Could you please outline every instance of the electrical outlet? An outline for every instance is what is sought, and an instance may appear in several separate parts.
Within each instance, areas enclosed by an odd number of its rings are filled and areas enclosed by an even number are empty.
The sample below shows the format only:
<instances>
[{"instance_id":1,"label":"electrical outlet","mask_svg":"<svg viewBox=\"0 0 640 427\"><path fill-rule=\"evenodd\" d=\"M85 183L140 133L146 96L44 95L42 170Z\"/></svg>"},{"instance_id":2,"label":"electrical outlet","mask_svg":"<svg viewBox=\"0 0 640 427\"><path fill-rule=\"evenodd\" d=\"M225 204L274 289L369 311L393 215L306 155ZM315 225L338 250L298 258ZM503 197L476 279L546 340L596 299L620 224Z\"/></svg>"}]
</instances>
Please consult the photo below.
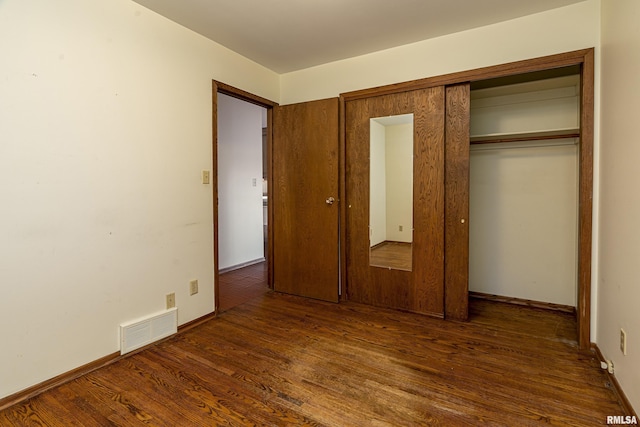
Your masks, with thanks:
<instances>
[{"instance_id":1,"label":"electrical outlet","mask_svg":"<svg viewBox=\"0 0 640 427\"><path fill-rule=\"evenodd\" d=\"M620 349L624 356L625 355L627 354L627 341L626 332L621 327L620 332Z\"/></svg>"},{"instance_id":2,"label":"electrical outlet","mask_svg":"<svg viewBox=\"0 0 640 427\"><path fill-rule=\"evenodd\" d=\"M402 232L403 230L403 226L401 225L399 225L399 231Z\"/></svg>"},{"instance_id":3,"label":"electrical outlet","mask_svg":"<svg viewBox=\"0 0 640 427\"><path fill-rule=\"evenodd\" d=\"M166 295L166 308L169 309L174 308L176 304L175 303L175 293L171 293Z\"/></svg>"},{"instance_id":4,"label":"electrical outlet","mask_svg":"<svg viewBox=\"0 0 640 427\"><path fill-rule=\"evenodd\" d=\"M210 182L210 172L206 170L203 170L202 173L202 184L209 184Z\"/></svg>"},{"instance_id":5,"label":"electrical outlet","mask_svg":"<svg viewBox=\"0 0 640 427\"><path fill-rule=\"evenodd\" d=\"M190 283L190 295L194 295L198 293L198 281L197 279L195 280L191 280Z\"/></svg>"}]
</instances>

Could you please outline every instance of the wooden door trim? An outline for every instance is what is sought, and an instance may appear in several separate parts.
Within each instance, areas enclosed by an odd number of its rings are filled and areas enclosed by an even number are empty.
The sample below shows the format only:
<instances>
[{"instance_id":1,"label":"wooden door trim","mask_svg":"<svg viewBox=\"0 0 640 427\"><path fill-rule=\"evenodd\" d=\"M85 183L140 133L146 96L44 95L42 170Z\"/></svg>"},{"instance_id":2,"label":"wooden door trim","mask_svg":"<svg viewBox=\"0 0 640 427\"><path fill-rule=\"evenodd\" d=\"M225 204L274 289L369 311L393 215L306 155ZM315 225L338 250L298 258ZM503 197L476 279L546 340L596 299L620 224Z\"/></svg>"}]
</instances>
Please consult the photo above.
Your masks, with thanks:
<instances>
[{"instance_id":1,"label":"wooden door trim","mask_svg":"<svg viewBox=\"0 0 640 427\"><path fill-rule=\"evenodd\" d=\"M214 273L214 314L219 312L219 248L218 235L218 168L217 164L218 156L218 122L217 118L218 92L262 107L267 108L267 177L267 194L272 195L272 149L273 109L278 103L212 79L212 175L211 179L212 191L213 217L213 251ZM267 249L268 253L272 253L272 229L273 217L272 206L268 202L267 207L268 224L267 229L268 236ZM269 287L273 287L273 278L272 257L267 256L268 282Z\"/></svg>"},{"instance_id":2,"label":"wooden door trim","mask_svg":"<svg viewBox=\"0 0 640 427\"><path fill-rule=\"evenodd\" d=\"M571 66L580 66L581 82L581 104L579 162L579 201L578 225L579 231L578 254L578 300L577 305L578 343L580 348L586 350L590 349L591 311L592 225L593 193L594 93L594 47L569 52L493 66L486 67L400 83L344 93L340 95L341 105L348 101L443 85L447 86L451 85ZM340 134L345 135L346 130L343 122ZM348 283L343 282L344 286L348 288ZM345 229L340 231L346 235Z\"/></svg>"},{"instance_id":3,"label":"wooden door trim","mask_svg":"<svg viewBox=\"0 0 640 427\"><path fill-rule=\"evenodd\" d=\"M341 94L346 101L415 90L438 86L444 86L508 76L532 72L583 64L588 56L593 54L594 48L580 50L513 62L499 65L485 67L437 76L365 89L348 92Z\"/></svg>"},{"instance_id":4,"label":"wooden door trim","mask_svg":"<svg viewBox=\"0 0 640 427\"><path fill-rule=\"evenodd\" d=\"M278 103L243 90L234 87L218 81L213 81L217 88L217 92L219 92L253 104L269 109L279 105Z\"/></svg>"},{"instance_id":5,"label":"wooden door trim","mask_svg":"<svg viewBox=\"0 0 640 427\"><path fill-rule=\"evenodd\" d=\"M577 306L578 316L578 339L580 348L585 350L590 349L591 293L592 243L593 175L594 116L594 50L590 49L584 54L581 70L581 104L579 158L578 235L578 302Z\"/></svg>"}]
</instances>

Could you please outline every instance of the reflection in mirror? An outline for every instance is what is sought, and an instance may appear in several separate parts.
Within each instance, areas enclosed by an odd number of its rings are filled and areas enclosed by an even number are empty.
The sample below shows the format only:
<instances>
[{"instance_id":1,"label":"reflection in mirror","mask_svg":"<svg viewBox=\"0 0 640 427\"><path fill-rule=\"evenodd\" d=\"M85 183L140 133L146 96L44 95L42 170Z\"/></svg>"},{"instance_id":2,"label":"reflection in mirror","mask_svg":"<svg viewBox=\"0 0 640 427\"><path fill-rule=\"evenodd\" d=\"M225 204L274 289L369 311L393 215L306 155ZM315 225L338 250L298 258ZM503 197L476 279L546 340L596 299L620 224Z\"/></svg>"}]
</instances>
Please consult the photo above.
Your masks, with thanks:
<instances>
[{"instance_id":1,"label":"reflection in mirror","mask_svg":"<svg viewBox=\"0 0 640 427\"><path fill-rule=\"evenodd\" d=\"M411 271L412 267L413 213L413 114L374 118L370 119L370 216L369 223L370 245L370 266Z\"/></svg>"}]
</instances>

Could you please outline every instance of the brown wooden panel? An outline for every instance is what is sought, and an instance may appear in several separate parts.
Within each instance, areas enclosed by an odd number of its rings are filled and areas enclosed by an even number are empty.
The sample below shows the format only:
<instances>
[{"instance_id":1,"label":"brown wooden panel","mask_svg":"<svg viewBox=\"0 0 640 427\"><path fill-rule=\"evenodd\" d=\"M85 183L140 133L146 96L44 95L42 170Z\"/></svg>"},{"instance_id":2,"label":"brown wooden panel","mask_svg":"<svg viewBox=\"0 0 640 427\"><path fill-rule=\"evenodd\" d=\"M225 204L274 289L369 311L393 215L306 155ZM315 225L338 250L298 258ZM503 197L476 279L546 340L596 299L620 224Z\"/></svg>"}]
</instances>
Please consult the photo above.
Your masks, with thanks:
<instances>
[{"instance_id":1,"label":"brown wooden panel","mask_svg":"<svg viewBox=\"0 0 640 427\"><path fill-rule=\"evenodd\" d=\"M593 150L594 128L593 118L594 110L594 53L591 49L585 56L581 74L581 113L580 126L581 134L579 150L579 211L578 226L579 230L578 265L578 319L579 345L581 349L589 349L591 345L590 337L591 289L592 224L593 188Z\"/></svg>"},{"instance_id":2,"label":"brown wooden panel","mask_svg":"<svg viewBox=\"0 0 640 427\"><path fill-rule=\"evenodd\" d=\"M369 150L369 99L349 102L345 103L345 138L346 214L346 229L347 235L346 248L347 258L346 262L347 282L346 291L350 300L367 304L374 304L380 297L375 297L372 287L365 285L370 276L369 258ZM398 272L396 279L406 283L409 274L405 272Z\"/></svg>"},{"instance_id":3,"label":"brown wooden panel","mask_svg":"<svg viewBox=\"0 0 640 427\"><path fill-rule=\"evenodd\" d=\"M408 304L411 311L442 315L444 311L444 224L445 213L444 196L444 181L445 141L444 137L445 101L444 86L413 92L414 104L414 211L413 300Z\"/></svg>"},{"instance_id":4,"label":"brown wooden panel","mask_svg":"<svg viewBox=\"0 0 640 427\"><path fill-rule=\"evenodd\" d=\"M274 108L273 159L273 191L271 198L273 209L273 259L274 289L281 292L330 301L338 301L339 256L338 247L338 223L339 213L338 200L332 206L325 202L328 197L338 198L339 143L338 134L338 98L278 107Z\"/></svg>"},{"instance_id":5,"label":"brown wooden panel","mask_svg":"<svg viewBox=\"0 0 640 427\"><path fill-rule=\"evenodd\" d=\"M440 87L347 102L345 108L346 139L347 255L347 287L350 300L373 305L397 308L417 312L442 316L444 311L443 291L444 271L443 249L444 241L444 176L443 172L444 154L444 89ZM414 113L414 208L413 270L409 272L369 266L369 148L370 118L408 113Z\"/></svg>"},{"instance_id":6,"label":"brown wooden panel","mask_svg":"<svg viewBox=\"0 0 640 427\"><path fill-rule=\"evenodd\" d=\"M469 236L469 164L470 85L469 83L446 87L446 126L445 133L446 137L445 148L446 152L445 173L445 209L446 213L445 236L445 317L458 320L466 320L468 316Z\"/></svg>"}]
</instances>

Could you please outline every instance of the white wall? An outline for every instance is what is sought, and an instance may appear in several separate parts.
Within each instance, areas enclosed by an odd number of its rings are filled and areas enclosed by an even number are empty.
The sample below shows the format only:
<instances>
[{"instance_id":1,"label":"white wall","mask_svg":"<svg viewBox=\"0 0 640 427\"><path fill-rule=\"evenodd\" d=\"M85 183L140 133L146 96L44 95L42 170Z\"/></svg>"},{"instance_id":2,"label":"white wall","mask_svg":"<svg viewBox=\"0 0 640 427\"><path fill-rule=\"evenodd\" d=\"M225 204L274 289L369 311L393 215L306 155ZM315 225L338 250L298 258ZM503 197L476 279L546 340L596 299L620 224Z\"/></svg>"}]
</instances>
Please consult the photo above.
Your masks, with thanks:
<instances>
[{"instance_id":1,"label":"white wall","mask_svg":"<svg viewBox=\"0 0 640 427\"><path fill-rule=\"evenodd\" d=\"M0 355L0 398L119 350L118 324L165 308L165 294L175 291L180 325L213 311L212 270L212 187L200 184L200 170L211 170L211 79L216 79L277 101L279 76L216 44L161 17L128 0L3 0L0 4L0 191L2 198L0 214L0 280L4 292L0 300L0 324L4 325ZM198 278L200 294L188 296L189 280Z\"/></svg>"},{"instance_id":2,"label":"white wall","mask_svg":"<svg viewBox=\"0 0 640 427\"><path fill-rule=\"evenodd\" d=\"M370 238L370 245L373 246L385 241L412 242L413 212L413 123L391 124L382 123L377 120L371 120L370 125ZM402 231L398 230L400 226L404 227Z\"/></svg>"},{"instance_id":3,"label":"white wall","mask_svg":"<svg viewBox=\"0 0 640 427\"><path fill-rule=\"evenodd\" d=\"M387 225L386 210L387 202L386 179L386 130L385 126L371 119L370 124L370 217L369 221L370 233L370 246L374 246L387 240Z\"/></svg>"},{"instance_id":4,"label":"white wall","mask_svg":"<svg viewBox=\"0 0 640 427\"><path fill-rule=\"evenodd\" d=\"M219 268L223 269L264 258L263 206L262 195L263 190L262 179L262 117L264 108L223 94L218 94L218 220Z\"/></svg>"},{"instance_id":5,"label":"white wall","mask_svg":"<svg viewBox=\"0 0 640 427\"><path fill-rule=\"evenodd\" d=\"M345 92L461 71L591 47L599 46L599 20L600 0L588 0L573 5L496 24L436 38L349 59L335 62L285 74L281 78L281 104L333 97Z\"/></svg>"},{"instance_id":6,"label":"white wall","mask_svg":"<svg viewBox=\"0 0 640 427\"><path fill-rule=\"evenodd\" d=\"M575 75L504 86L471 91L471 137L493 135L553 131L557 130L565 132L569 130L575 131L579 128L580 114L580 79L578 75Z\"/></svg>"},{"instance_id":7,"label":"white wall","mask_svg":"<svg viewBox=\"0 0 640 427\"><path fill-rule=\"evenodd\" d=\"M506 148L502 145L491 149L479 147L471 152L470 183L470 242L469 289L473 291L572 306L576 307L577 277L577 145Z\"/></svg>"},{"instance_id":8,"label":"white wall","mask_svg":"<svg viewBox=\"0 0 640 427\"><path fill-rule=\"evenodd\" d=\"M386 192L387 196L386 213L386 239L390 241L403 242L412 242L413 216L413 122L396 125L386 126ZM402 231L398 230L400 226L404 227Z\"/></svg>"},{"instance_id":9,"label":"white wall","mask_svg":"<svg viewBox=\"0 0 640 427\"><path fill-rule=\"evenodd\" d=\"M577 298L577 235L578 151L575 139L552 141L536 141L475 145L471 146L470 167L470 247L469 290L479 292L560 304L576 307ZM471 91L471 135L498 135L557 130L577 130L579 126L579 76L565 77Z\"/></svg>"},{"instance_id":10,"label":"white wall","mask_svg":"<svg viewBox=\"0 0 640 427\"><path fill-rule=\"evenodd\" d=\"M637 267L640 256L640 176L639 171L640 145L638 141L638 105L640 101L640 82L637 77L640 73L640 3L636 0L602 0L602 104L600 177L601 181L600 220L600 261L597 279L599 285L598 304L599 309L597 343L606 358L614 361L615 375L636 411L640 411L640 309L640 287ZM628 345L627 356L623 355L619 348L620 327L627 332Z\"/></svg>"}]
</instances>

